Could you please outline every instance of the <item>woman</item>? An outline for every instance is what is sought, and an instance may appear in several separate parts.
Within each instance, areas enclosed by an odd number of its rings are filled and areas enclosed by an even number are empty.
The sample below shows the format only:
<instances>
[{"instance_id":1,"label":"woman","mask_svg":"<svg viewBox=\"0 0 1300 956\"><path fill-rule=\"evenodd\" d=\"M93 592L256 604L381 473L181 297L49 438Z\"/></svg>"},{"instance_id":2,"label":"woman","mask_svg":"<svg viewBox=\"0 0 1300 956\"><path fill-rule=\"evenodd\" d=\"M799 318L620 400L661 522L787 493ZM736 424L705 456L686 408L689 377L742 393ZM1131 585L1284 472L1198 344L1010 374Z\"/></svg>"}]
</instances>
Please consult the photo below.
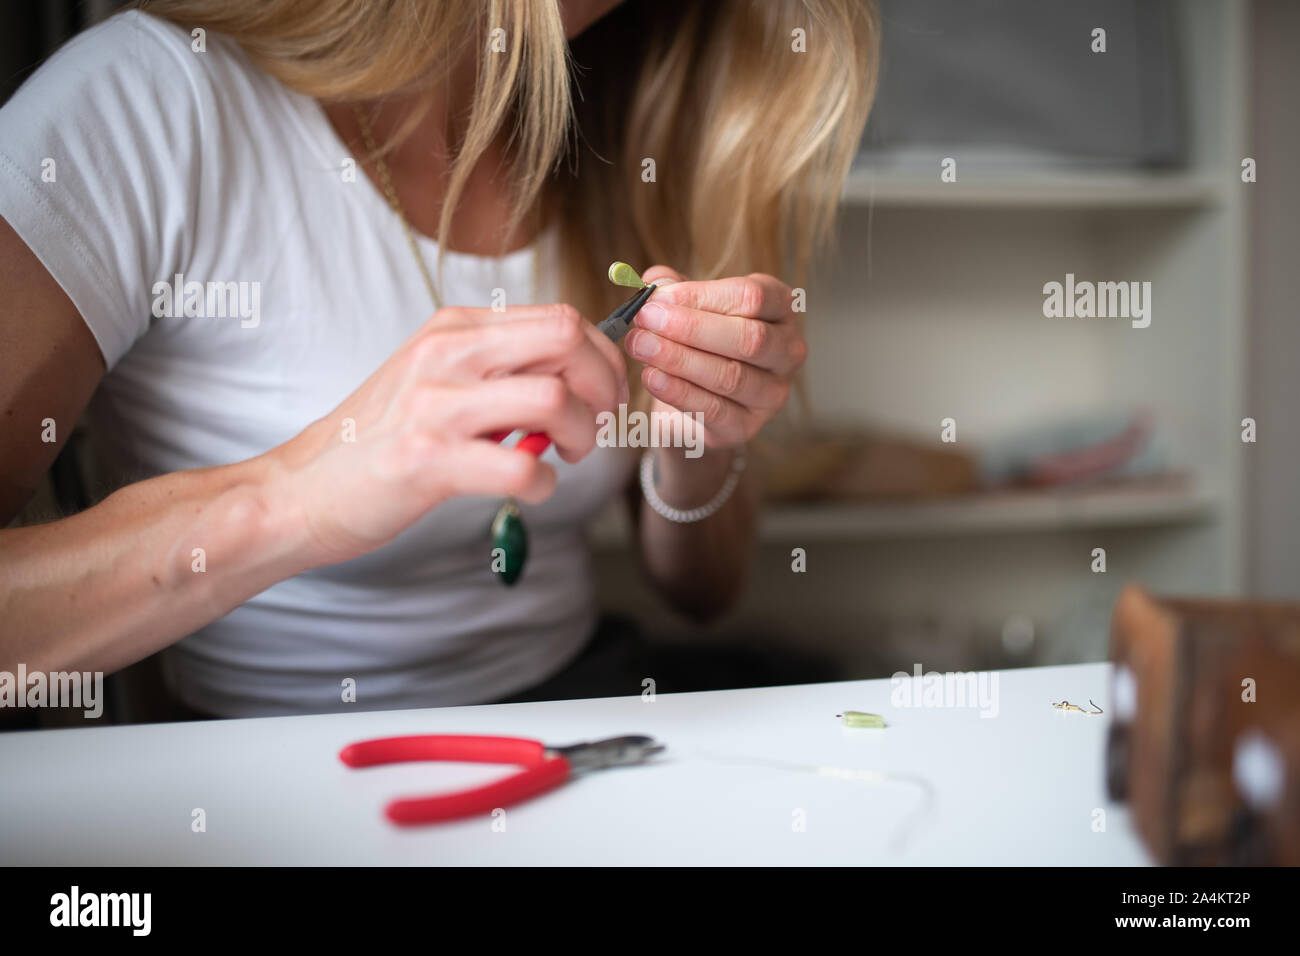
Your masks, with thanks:
<instances>
[{"instance_id":1,"label":"woman","mask_svg":"<svg viewBox=\"0 0 1300 956\"><path fill-rule=\"evenodd\" d=\"M800 275L828 227L870 103L875 55L873 9L863 0L614 3L609 0L152 0L80 35L59 52L0 111L0 385L0 519L15 516L86 407L96 457L117 490L83 513L45 525L0 531L0 669L113 671L166 647L167 684L183 704L204 715L235 716L493 702L543 684L577 660L595 630L595 598L583 524L621 489L630 488L646 573L674 606L704 618L724 610L737 593L755 518L751 489L733 479L744 444L784 403L806 352L791 287L775 275ZM699 413L705 453L653 448L649 501L633 473L643 449L596 447L597 416L632 398L657 411ZM610 259L657 263L643 278L661 284L622 346L641 367L630 388L624 355L591 324L625 296L603 276ZM509 589L497 580L489 528L507 500L517 498L531 546L521 579ZM550 434L556 448L540 460L486 437L515 427ZM689 523L671 509L701 509Z\"/></svg>"}]
</instances>

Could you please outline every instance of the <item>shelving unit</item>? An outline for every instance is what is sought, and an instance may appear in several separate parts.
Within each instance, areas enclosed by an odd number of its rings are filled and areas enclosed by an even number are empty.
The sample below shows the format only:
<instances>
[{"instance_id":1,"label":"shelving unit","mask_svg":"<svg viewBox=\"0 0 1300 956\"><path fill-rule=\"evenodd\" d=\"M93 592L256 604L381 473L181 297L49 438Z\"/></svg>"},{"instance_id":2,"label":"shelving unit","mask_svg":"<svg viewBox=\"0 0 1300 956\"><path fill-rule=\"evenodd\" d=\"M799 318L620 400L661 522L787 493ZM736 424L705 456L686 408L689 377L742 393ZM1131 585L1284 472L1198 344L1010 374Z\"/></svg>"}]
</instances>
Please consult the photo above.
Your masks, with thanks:
<instances>
[{"instance_id":1,"label":"shelving unit","mask_svg":"<svg viewBox=\"0 0 1300 956\"><path fill-rule=\"evenodd\" d=\"M1014 178L1001 174L963 174L956 183L939 183L933 178L859 168L852 172L843 191L843 202L850 206L921 208L946 207L1076 209L1119 208L1123 209L1196 208L1211 206L1222 197L1214 181L1207 177L1184 173L1134 173L1130 172L1055 174L1030 173Z\"/></svg>"},{"instance_id":2,"label":"shelving unit","mask_svg":"<svg viewBox=\"0 0 1300 956\"><path fill-rule=\"evenodd\" d=\"M872 541L905 538L943 538L960 535L1047 533L1094 528L1156 528L1166 525L1190 525L1215 519L1217 500L1205 494L1159 486L1072 490L999 492L928 501L884 504L842 503L769 505L760 518L759 541L765 544L805 545L810 541ZM624 548L631 538L625 514L621 509L607 512L591 531L593 544L602 550Z\"/></svg>"},{"instance_id":3,"label":"shelving unit","mask_svg":"<svg viewBox=\"0 0 1300 956\"><path fill-rule=\"evenodd\" d=\"M743 605L728 626L736 634L762 633L854 660L862 676L947 663L932 645L923 658L864 657L865 623L941 619L997 643L1007 619L1030 619L1037 635L1029 653L1003 663L1104 659L1110 607L1122 584L1133 579L1165 593L1233 594L1243 587L1241 419L1252 413L1244 407L1245 202L1239 163L1248 154L1245 117L1246 9L1238 0L1193 0L1176 4L1189 135L1187 166L1169 172L1029 171L1015 175L963 168L954 184L939 181L940 150L926 168L856 169L845 186L837 258L809 288L807 385L818 418L863 423L937 442L941 419L956 418L960 446L974 448L1040 422L1092 410L1145 407L1155 415L1172 468L1191 476L1182 490L1001 495L903 506L772 506L763 517L760 548ZM1134 329L1127 320L1043 318L1042 286L1067 274L1098 281L1151 281L1154 312L1150 328ZM616 517L597 526L602 592L610 608L635 611L655 634L686 633L688 626L665 616L634 572ZM1090 555L1099 546L1107 551L1107 573L1092 573ZM792 572L791 549L807 551L809 574Z\"/></svg>"}]
</instances>

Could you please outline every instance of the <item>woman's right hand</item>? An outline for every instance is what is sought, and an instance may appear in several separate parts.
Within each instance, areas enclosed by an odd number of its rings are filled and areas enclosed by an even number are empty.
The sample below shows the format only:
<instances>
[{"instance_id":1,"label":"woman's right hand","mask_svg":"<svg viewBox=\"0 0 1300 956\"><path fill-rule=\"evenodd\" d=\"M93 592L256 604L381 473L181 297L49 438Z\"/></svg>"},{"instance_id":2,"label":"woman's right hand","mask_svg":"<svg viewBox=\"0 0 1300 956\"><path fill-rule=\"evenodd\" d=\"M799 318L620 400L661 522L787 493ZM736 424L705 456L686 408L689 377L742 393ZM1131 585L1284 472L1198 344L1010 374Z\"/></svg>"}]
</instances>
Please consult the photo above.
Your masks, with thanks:
<instances>
[{"instance_id":1,"label":"woman's right hand","mask_svg":"<svg viewBox=\"0 0 1300 956\"><path fill-rule=\"evenodd\" d=\"M503 447L485 436L517 428L548 433L565 462L581 460L595 445L597 414L628 400L626 367L620 351L569 305L441 309L335 410L268 454L270 506L288 509L302 532L303 565L309 567L343 561L382 546L437 505L456 495L513 496L532 503L548 497L555 488L555 470L526 452Z\"/></svg>"},{"instance_id":2,"label":"woman's right hand","mask_svg":"<svg viewBox=\"0 0 1300 956\"><path fill-rule=\"evenodd\" d=\"M569 306L441 310L335 410L283 444L257 457L225 465L182 470L127 484L77 515L26 527L0 528L0 669L115 671L193 633L265 589L309 568L352 558L387 542L436 505L457 494L513 495L535 502L554 489L555 472L528 453L500 447L483 435L519 427L550 433L564 458L573 462L594 446L597 412L610 409L626 394L626 371L618 350ZM13 413L0 419L0 522L20 507L60 447L42 439L42 420L54 417L64 438L104 372L99 348L75 306L20 238L0 218L0 340L13 345L0 350L0 406Z\"/></svg>"}]
</instances>

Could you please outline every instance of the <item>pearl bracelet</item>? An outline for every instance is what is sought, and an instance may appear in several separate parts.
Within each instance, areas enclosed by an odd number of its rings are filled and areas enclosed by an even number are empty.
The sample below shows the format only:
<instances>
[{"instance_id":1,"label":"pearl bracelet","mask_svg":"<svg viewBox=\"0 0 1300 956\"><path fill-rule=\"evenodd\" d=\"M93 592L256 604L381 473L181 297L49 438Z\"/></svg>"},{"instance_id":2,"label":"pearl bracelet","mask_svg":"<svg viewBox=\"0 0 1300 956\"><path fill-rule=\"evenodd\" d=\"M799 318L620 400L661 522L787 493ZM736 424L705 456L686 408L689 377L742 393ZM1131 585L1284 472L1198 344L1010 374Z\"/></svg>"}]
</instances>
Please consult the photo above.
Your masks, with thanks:
<instances>
[{"instance_id":1,"label":"pearl bracelet","mask_svg":"<svg viewBox=\"0 0 1300 956\"><path fill-rule=\"evenodd\" d=\"M729 499L738 485L745 465L743 449L737 448L734 453L730 471L721 489L711 500L699 507L687 510L674 508L665 503L659 495L654 485L655 473L655 461L654 450L647 448L642 456L640 466L640 484L646 501L656 513L668 520L677 523L692 523L701 521L715 514Z\"/></svg>"}]
</instances>

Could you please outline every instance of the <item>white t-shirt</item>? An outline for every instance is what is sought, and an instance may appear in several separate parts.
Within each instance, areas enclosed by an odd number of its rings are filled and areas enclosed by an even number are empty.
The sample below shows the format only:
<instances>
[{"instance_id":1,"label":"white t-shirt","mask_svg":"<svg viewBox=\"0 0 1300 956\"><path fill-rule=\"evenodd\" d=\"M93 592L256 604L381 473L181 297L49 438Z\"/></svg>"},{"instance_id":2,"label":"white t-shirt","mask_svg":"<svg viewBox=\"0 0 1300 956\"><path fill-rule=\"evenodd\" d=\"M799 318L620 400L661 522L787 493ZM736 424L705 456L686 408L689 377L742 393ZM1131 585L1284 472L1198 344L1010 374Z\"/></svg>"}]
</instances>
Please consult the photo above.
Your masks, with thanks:
<instances>
[{"instance_id":1,"label":"white t-shirt","mask_svg":"<svg viewBox=\"0 0 1300 956\"><path fill-rule=\"evenodd\" d=\"M346 176L350 156L317 102L291 91L252 65L235 43L209 33L205 52L195 52L186 31L138 12L127 12L81 34L44 65L0 112L0 212L70 296L99 344L109 370L89 410L99 457L112 474L132 480L183 469L239 462L280 444L338 405L429 317L433 306L398 219L362 171ZM193 707L230 717L489 702L547 678L576 656L595 628L594 584L584 525L627 482L633 464L624 451L598 448L575 466L546 455L559 472L558 490L546 503L521 507L530 536L530 557L520 582L507 589L491 574L489 527L501 499L459 497L436 508L389 545L364 557L283 581L168 650L164 661L172 690ZM488 306L499 288L509 304L552 301L549 242L499 258L447 253L439 292L446 304ZM433 269L438 246L421 236L422 255ZM180 299L169 304L159 282L179 287ZM348 678L355 681L356 703L341 700Z\"/></svg>"}]
</instances>

